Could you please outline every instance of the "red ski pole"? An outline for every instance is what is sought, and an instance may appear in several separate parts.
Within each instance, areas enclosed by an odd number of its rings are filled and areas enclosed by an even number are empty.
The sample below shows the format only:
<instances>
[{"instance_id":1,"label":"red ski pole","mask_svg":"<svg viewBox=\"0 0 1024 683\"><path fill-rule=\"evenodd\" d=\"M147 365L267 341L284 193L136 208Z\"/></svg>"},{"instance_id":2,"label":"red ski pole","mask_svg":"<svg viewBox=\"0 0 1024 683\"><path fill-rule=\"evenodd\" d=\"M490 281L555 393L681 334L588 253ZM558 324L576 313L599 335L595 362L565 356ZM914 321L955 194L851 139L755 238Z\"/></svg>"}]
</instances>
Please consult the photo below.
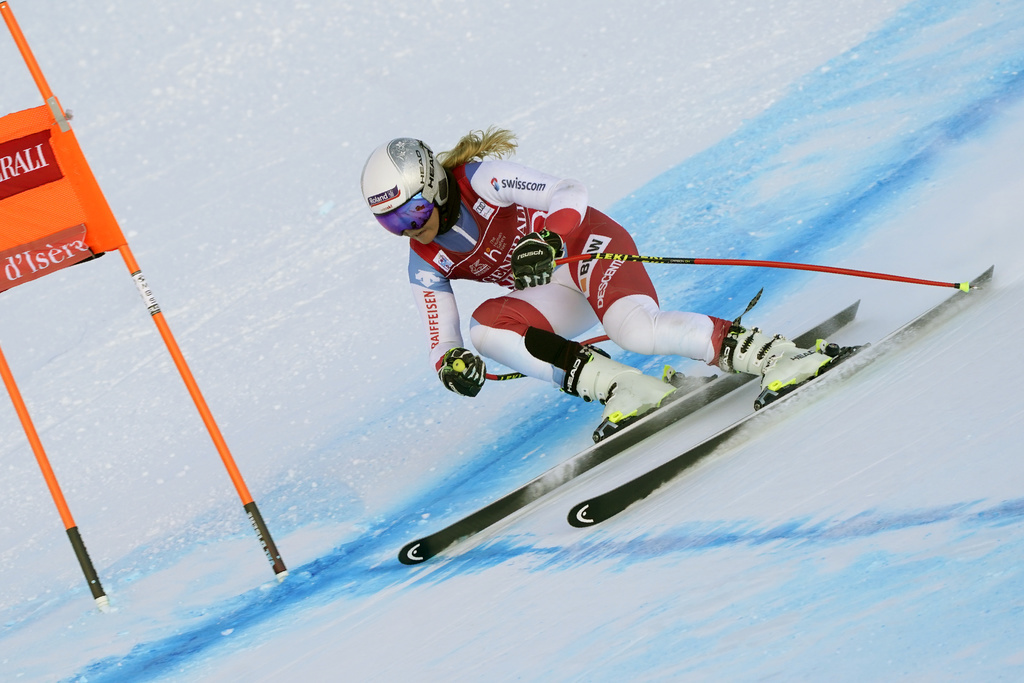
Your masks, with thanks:
<instances>
[{"instance_id":1,"label":"red ski pole","mask_svg":"<svg viewBox=\"0 0 1024 683\"><path fill-rule=\"evenodd\" d=\"M599 259L605 260L668 264L692 265L747 266L812 271L932 286L954 288L967 292L970 288L969 282L942 282L874 272L826 266L785 262L757 260L674 257L665 257L624 254L596 253L565 257L556 261L558 265L575 262Z\"/></svg>"},{"instance_id":2,"label":"red ski pole","mask_svg":"<svg viewBox=\"0 0 1024 683\"><path fill-rule=\"evenodd\" d=\"M947 288L955 288L965 292L970 290L970 282L948 282L920 279L897 275L828 266L775 261L757 260L649 256L629 254L593 253L566 257L555 260L557 265L599 259L606 260L663 264L737 266L761 267L819 272ZM499 375L487 374L487 380L509 380L523 377L522 373L508 373ZM589 340L583 343L594 343L609 339L605 336Z\"/></svg>"}]
</instances>

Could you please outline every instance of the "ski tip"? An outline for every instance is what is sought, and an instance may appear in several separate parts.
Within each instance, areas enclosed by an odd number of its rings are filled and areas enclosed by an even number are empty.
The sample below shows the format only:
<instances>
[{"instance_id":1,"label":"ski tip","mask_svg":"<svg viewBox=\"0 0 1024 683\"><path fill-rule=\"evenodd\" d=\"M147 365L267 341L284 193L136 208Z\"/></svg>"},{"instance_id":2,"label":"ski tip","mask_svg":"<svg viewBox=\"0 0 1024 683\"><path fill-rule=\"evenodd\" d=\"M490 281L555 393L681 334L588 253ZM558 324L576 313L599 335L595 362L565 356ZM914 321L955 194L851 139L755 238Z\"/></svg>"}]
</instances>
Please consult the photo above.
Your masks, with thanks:
<instances>
[{"instance_id":1,"label":"ski tip","mask_svg":"<svg viewBox=\"0 0 1024 683\"><path fill-rule=\"evenodd\" d=\"M573 507L568 514L567 519L570 525L577 528L585 528L593 525L599 520L593 519L590 515L590 503L582 503Z\"/></svg>"},{"instance_id":2,"label":"ski tip","mask_svg":"<svg viewBox=\"0 0 1024 683\"><path fill-rule=\"evenodd\" d=\"M423 541L419 540L405 545L400 552L398 558L401 563L407 565L415 565L426 561L432 554L427 553L427 550Z\"/></svg>"}]
</instances>

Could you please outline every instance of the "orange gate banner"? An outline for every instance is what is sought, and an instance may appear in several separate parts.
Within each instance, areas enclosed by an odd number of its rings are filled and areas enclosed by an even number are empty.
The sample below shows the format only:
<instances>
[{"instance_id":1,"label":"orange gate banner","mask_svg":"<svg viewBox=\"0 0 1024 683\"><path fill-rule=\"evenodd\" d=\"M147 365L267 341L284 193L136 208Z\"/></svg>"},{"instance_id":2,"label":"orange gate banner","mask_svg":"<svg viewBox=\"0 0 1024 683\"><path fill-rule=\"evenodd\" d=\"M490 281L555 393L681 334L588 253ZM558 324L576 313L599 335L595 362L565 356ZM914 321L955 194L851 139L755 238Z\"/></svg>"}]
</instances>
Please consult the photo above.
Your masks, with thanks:
<instances>
[{"instance_id":1,"label":"orange gate banner","mask_svg":"<svg viewBox=\"0 0 1024 683\"><path fill-rule=\"evenodd\" d=\"M98 188L72 132L61 128L48 105L38 107L0 117L0 292L120 247L125 240Z\"/></svg>"}]
</instances>

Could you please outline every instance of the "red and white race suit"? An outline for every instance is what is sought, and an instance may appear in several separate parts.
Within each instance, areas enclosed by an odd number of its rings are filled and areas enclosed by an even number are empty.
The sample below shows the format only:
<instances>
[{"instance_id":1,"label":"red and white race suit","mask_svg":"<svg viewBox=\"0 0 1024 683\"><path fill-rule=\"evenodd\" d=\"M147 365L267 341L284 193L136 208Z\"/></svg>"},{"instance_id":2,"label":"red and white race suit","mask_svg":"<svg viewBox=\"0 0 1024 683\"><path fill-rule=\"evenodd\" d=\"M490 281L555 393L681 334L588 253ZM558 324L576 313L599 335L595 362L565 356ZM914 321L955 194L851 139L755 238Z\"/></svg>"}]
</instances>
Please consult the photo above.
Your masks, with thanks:
<instances>
[{"instance_id":1,"label":"red and white race suit","mask_svg":"<svg viewBox=\"0 0 1024 683\"><path fill-rule=\"evenodd\" d=\"M456 225L426 246L410 239L409 275L415 299L427 329L430 359L436 369L447 349L465 346L451 280L462 279L491 283L510 290L477 306L470 322L471 343L480 354L528 376L560 383L562 372L528 354L522 337L530 326L548 330L566 338L575 338L600 323L611 340L623 349L643 354L683 356L714 363L728 322L702 314L660 310L655 289L642 263L617 260L594 260L558 266L549 284L515 292L510 263L510 252L523 235L546 228L561 235L568 255L595 253L637 254L635 243L627 231L612 219L587 204L587 190L579 181L554 177L510 161L490 160L458 166L452 172L460 187L462 211Z\"/></svg>"}]
</instances>

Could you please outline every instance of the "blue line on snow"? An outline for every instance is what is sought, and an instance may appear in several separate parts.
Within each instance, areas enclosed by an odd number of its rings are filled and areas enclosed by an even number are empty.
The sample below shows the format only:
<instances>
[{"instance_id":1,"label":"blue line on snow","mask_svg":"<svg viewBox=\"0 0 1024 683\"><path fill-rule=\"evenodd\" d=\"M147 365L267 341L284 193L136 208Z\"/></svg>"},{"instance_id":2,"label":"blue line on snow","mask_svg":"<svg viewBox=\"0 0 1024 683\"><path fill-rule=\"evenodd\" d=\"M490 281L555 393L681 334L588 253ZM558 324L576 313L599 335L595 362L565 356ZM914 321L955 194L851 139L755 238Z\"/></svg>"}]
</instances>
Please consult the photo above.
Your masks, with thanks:
<instances>
[{"instance_id":1,"label":"blue line on snow","mask_svg":"<svg viewBox=\"0 0 1024 683\"><path fill-rule=\"evenodd\" d=\"M419 585L435 585L460 576L482 572L515 559L535 559L530 571L540 572L563 571L586 564L611 565L611 569L683 554L699 553L737 546L790 548L789 555L798 555L804 546L834 545L905 530L953 523L967 533L982 529L1024 524L1024 497L977 510L978 502L954 504L899 512L864 512L847 519L811 523L797 519L762 529L754 522L698 522L659 534L646 535L622 541L603 533L597 540L581 533L581 542L569 546L545 548L503 537L492 540L464 555L440 562L415 583ZM379 545L375 538L348 545L295 570L285 583L270 590L254 590L214 610L212 616L188 631L158 641L139 644L123 657L112 657L93 662L69 680L107 681L138 680L172 671L196 656L224 647L237 647L237 643L226 641L222 633L231 628L233 636L290 612L309 608L309 599L322 606L340 599L371 595L407 579L415 570L394 563L383 566L373 564ZM390 540L386 529L382 537Z\"/></svg>"}]
</instances>

